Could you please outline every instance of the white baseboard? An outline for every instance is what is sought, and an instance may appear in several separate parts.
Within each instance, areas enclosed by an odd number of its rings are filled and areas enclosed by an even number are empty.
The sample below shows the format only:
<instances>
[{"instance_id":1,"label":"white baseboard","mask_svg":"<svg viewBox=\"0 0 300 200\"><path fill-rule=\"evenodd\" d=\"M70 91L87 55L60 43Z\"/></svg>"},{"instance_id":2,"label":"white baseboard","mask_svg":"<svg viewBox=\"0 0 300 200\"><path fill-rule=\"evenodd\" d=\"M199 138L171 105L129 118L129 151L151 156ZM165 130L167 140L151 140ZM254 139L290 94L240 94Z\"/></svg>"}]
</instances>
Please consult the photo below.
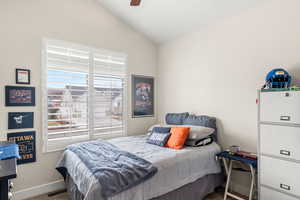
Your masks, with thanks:
<instances>
[{"instance_id":1,"label":"white baseboard","mask_svg":"<svg viewBox=\"0 0 300 200\"><path fill-rule=\"evenodd\" d=\"M63 180L59 180L59 181L52 182L50 183L32 187L27 189L21 190L14 193L14 200L23 200L41 195L57 191L65 189L65 184Z\"/></svg>"}]
</instances>

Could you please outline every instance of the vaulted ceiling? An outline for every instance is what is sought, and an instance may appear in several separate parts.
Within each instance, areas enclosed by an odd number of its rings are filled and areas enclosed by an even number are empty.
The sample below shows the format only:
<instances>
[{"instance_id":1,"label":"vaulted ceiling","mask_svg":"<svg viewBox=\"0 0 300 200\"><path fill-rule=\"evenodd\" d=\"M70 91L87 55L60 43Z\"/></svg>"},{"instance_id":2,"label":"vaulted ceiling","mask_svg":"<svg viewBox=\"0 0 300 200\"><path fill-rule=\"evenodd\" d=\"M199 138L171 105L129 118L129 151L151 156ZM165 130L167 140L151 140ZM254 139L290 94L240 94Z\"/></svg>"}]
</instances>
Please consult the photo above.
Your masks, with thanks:
<instances>
[{"instance_id":1,"label":"vaulted ceiling","mask_svg":"<svg viewBox=\"0 0 300 200\"><path fill-rule=\"evenodd\" d=\"M217 22L218 20L235 15L259 4L266 0L142 0L141 5L137 7L130 7L130 0L98 0L102 5L108 9L115 15L125 22L129 24L139 31L145 34L149 38L157 43L162 43L176 38L188 32L198 30L202 27Z\"/></svg>"}]
</instances>

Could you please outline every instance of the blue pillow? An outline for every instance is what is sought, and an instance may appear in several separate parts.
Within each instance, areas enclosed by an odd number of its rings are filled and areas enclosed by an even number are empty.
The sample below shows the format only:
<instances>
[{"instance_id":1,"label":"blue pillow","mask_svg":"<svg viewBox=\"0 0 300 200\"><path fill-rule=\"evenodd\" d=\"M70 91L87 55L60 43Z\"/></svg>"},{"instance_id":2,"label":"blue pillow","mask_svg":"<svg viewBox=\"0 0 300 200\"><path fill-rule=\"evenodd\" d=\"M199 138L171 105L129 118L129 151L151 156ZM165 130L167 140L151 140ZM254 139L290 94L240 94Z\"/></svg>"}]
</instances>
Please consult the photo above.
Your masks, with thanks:
<instances>
[{"instance_id":1,"label":"blue pillow","mask_svg":"<svg viewBox=\"0 0 300 200\"><path fill-rule=\"evenodd\" d=\"M172 128L159 127L155 127L152 132L150 136L148 137L147 142L147 143L156 145L161 146L165 146L168 140L171 135L170 131L171 129Z\"/></svg>"},{"instance_id":2,"label":"blue pillow","mask_svg":"<svg viewBox=\"0 0 300 200\"><path fill-rule=\"evenodd\" d=\"M167 114L165 119L167 124L172 125L182 125L184 121L189 115L189 113L187 112L183 113L169 113Z\"/></svg>"},{"instance_id":3,"label":"blue pillow","mask_svg":"<svg viewBox=\"0 0 300 200\"><path fill-rule=\"evenodd\" d=\"M153 132L162 133L170 133L171 129L170 127L154 127L152 131L153 134Z\"/></svg>"}]
</instances>

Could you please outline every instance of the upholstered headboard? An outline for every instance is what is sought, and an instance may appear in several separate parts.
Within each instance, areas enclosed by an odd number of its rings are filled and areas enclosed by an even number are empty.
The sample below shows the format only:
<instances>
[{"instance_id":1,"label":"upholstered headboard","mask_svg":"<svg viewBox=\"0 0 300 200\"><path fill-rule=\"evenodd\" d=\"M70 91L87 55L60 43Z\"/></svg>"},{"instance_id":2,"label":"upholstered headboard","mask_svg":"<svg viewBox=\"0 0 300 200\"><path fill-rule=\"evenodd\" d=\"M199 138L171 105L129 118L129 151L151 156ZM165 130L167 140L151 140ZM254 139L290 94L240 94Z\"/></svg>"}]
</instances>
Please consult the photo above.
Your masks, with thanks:
<instances>
[{"instance_id":1,"label":"upholstered headboard","mask_svg":"<svg viewBox=\"0 0 300 200\"><path fill-rule=\"evenodd\" d=\"M191 115L187 112L183 113L170 113L166 114L166 118L165 119L167 124L172 125L183 125L202 126L212 128L214 128L215 129L214 138L217 142L217 130L216 119L217 118L204 115Z\"/></svg>"},{"instance_id":2,"label":"upholstered headboard","mask_svg":"<svg viewBox=\"0 0 300 200\"><path fill-rule=\"evenodd\" d=\"M170 113L166 114L166 119L165 117L166 123L166 124L173 125L183 125L185 119L188 118L189 114L190 113L186 112L184 113Z\"/></svg>"}]
</instances>

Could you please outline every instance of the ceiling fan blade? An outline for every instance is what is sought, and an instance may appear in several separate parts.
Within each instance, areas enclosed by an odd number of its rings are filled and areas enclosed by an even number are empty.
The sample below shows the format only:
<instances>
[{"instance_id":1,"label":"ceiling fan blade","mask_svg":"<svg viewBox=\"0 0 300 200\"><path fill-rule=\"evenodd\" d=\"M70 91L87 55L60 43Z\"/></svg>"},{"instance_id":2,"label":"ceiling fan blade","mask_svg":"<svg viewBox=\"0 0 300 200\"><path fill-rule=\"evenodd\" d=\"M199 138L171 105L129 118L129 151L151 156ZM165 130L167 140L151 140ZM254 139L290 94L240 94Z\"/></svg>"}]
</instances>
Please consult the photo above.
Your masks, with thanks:
<instances>
[{"instance_id":1,"label":"ceiling fan blade","mask_svg":"<svg viewBox=\"0 0 300 200\"><path fill-rule=\"evenodd\" d=\"M130 5L133 6L139 6L141 2L141 0L131 0L131 1Z\"/></svg>"}]
</instances>

